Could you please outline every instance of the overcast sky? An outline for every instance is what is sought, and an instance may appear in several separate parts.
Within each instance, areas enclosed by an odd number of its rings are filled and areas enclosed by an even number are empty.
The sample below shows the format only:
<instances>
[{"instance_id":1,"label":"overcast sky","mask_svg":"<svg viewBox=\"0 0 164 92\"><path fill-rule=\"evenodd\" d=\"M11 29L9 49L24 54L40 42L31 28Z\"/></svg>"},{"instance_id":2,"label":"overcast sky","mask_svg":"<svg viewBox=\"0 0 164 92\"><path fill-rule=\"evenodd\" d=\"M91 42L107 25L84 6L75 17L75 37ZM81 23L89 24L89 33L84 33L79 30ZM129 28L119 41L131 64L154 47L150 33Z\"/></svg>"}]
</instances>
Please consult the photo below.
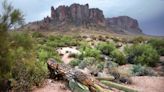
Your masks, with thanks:
<instances>
[{"instance_id":1,"label":"overcast sky","mask_svg":"<svg viewBox=\"0 0 164 92\"><path fill-rule=\"evenodd\" d=\"M144 33L152 35L160 35L164 36L164 0L9 0L7 1L11 1L13 5L17 8L21 9L25 16L26 22L29 22L44 19L42 18L50 14L50 7L53 6L56 8L57 7L60 5L70 5L73 3L77 3L84 4L88 3L90 8L98 8L102 10L103 10L105 17L110 17L126 15L131 17L137 19L140 25L140 26ZM0 0L1 3L4 0ZM0 9L1 11L1 6Z\"/></svg>"}]
</instances>

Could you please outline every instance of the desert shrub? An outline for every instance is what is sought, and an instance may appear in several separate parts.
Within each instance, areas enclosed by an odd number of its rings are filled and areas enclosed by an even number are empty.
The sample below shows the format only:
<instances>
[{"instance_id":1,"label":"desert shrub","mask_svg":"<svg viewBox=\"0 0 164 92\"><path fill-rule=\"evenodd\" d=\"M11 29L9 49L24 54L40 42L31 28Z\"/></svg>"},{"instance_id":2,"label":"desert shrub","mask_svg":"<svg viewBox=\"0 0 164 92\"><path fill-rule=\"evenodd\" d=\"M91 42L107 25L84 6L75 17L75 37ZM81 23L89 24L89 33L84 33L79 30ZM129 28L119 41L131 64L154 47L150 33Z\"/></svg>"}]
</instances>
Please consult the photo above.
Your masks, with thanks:
<instances>
[{"instance_id":1,"label":"desert shrub","mask_svg":"<svg viewBox=\"0 0 164 92\"><path fill-rule=\"evenodd\" d=\"M13 63L12 64L12 72L11 70L12 77L15 81L16 79L16 83L17 84L13 85L15 90L19 91L24 90L28 90L34 85L40 85L46 77L48 72L46 64L42 62L38 61L37 62L37 57L36 48L33 46L37 46L33 39L31 38L30 34L26 33L13 33L15 34L11 35L11 46L9 52L10 50L10 57ZM29 40L22 41L22 39L27 39ZM26 46L30 46L30 48L28 47ZM21 37L22 36L24 37Z\"/></svg>"},{"instance_id":2,"label":"desert shrub","mask_svg":"<svg viewBox=\"0 0 164 92\"><path fill-rule=\"evenodd\" d=\"M140 65L134 65L132 71L135 76L151 76L156 75L154 71L150 68Z\"/></svg>"},{"instance_id":3,"label":"desert shrub","mask_svg":"<svg viewBox=\"0 0 164 92\"><path fill-rule=\"evenodd\" d=\"M80 61L79 68L83 69L88 66L92 66L91 65L96 63L96 59L93 57L88 57L84 58L81 62Z\"/></svg>"},{"instance_id":4,"label":"desert shrub","mask_svg":"<svg viewBox=\"0 0 164 92\"><path fill-rule=\"evenodd\" d=\"M110 71L110 69L118 66L118 64L116 62L112 61L108 60L110 61L105 61L104 67L108 68Z\"/></svg>"},{"instance_id":5,"label":"desert shrub","mask_svg":"<svg viewBox=\"0 0 164 92\"><path fill-rule=\"evenodd\" d=\"M101 53L106 55L110 55L113 50L116 49L115 45L113 43L109 43L101 42L103 43L99 43L97 46L97 49L101 51Z\"/></svg>"},{"instance_id":6,"label":"desert shrub","mask_svg":"<svg viewBox=\"0 0 164 92\"><path fill-rule=\"evenodd\" d=\"M104 36L99 35L98 40L100 41L104 41L105 43L106 39Z\"/></svg>"},{"instance_id":7,"label":"desert shrub","mask_svg":"<svg viewBox=\"0 0 164 92\"><path fill-rule=\"evenodd\" d=\"M124 55L121 51L117 50L113 50L111 53L110 57L114 58L114 61L119 64L122 65L122 64L126 64L125 56Z\"/></svg>"},{"instance_id":8,"label":"desert shrub","mask_svg":"<svg viewBox=\"0 0 164 92\"><path fill-rule=\"evenodd\" d=\"M36 62L36 50L34 46L35 45L36 45L31 35L26 32L8 32L9 29L12 28L20 26L23 22L23 16L21 12L17 9L14 9L12 5L7 3L7 0L5 0L3 4L2 5L2 11L4 12L0 13L2 15L0 18L0 43L4 43L2 44L0 44L0 85L4 83L1 82L1 80L5 80L9 81L9 79L15 80L16 82L17 83L13 84L13 89L17 90L16 91L16 92L20 92L30 89L32 85L39 85L41 82L45 77L47 74L46 65L42 64L40 63L42 62ZM0 86L0 91L4 92L8 92L8 89L3 90L2 91ZM9 84L6 85L10 86Z\"/></svg>"},{"instance_id":9,"label":"desert shrub","mask_svg":"<svg viewBox=\"0 0 164 92\"><path fill-rule=\"evenodd\" d=\"M71 46L75 46L79 44L77 40L75 39L74 38L74 37L67 36L63 36L57 35L59 36L49 36L46 44L47 44L54 47L60 47Z\"/></svg>"},{"instance_id":10,"label":"desert shrub","mask_svg":"<svg viewBox=\"0 0 164 92\"><path fill-rule=\"evenodd\" d=\"M161 56L164 56L164 39L151 39L147 42L156 49Z\"/></svg>"},{"instance_id":11,"label":"desert shrub","mask_svg":"<svg viewBox=\"0 0 164 92\"><path fill-rule=\"evenodd\" d=\"M45 37L44 36L42 33L38 32L37 33L36 31L32 33L32 37L37 38Z\"/></svg>"},{"instance_id":12,"label":"desert shrub","mask_svg":"<svg viewBox=\"0 0 164 92\"><path fill-rule=\"evenodd\" d=\"M20 61L16 62L16 63L12 69L13 69L12 71L13 79L17 80L15 81L17 82L13 85L13 89L16 91L28 91L30 90L32 86L40 86L44 80L46 77L47 79L48 72L47 67L46 65L41 63L42 62L30 61L22 61L24 60Z\"/></svg>"},{"instance_id":13,"label":"desert shrub","mask_svg":"<svg viewBox=\"0 0 164 92\"><path fill-rule=\"evenodd\" d=\"M122 40L118 37L111 37L111 38L114 42L118 42Z\"/></svg>"},{"instance_id":14,"label":"desert shrub","mask_svg":"<svg viewBox=\"0 0 164 92\"><path fill-rule=\"evenodd\" d=\"M101 72L104 68L104 63L103 62L99 62L96 66L98 70L99 69Z\"/></svg>"},{"instance_id":15,"label":"desert shrub","mask_svg":"<svg viewBox=\"0 0 164 92\"><path fill-rule=\"evenodd\" d=\"M22 47L27 50L31 50L29 49L33 48L34 39L33 39L29 33L25 32L12 32L11 34L10 32L10 36L9 40L10 38L10 43L12 47L17 48Z\"/></svg>"},{"instance_id":16,"label":"desert shrub","mask_svg":"<svg viewBox=\"0 0 164 92\"><path fill-rule=\"evenodd\" d=\"M85 50L86 48L90 48L90 47L89 43L85 41L81 41L79 44L79 49L81 50Z\"/></svg>"},{"instance_id":17,"label":"desert shrub","mask_svg":"<svg viewBox=\"0 0 164 92\"><path fill-rule=\"evenodd\" d=\"M47 51L43 49L41 49L38 53L38 57L40 61L43 61L48 60L48 51Z\"/></svg>"},{"instance_id":18,"label":"desert shrub","mask_svg":"<svg viewBox=\"0 0 164 92\"><path fill-rule=\"evenodd\" d=\"M115 80L113 81L120 83L120 82L123 83L130 84L131 83L131 79L130 78L131 74L127 71L123 69L121 69L118 67L112 67L114 68L110 68L109 73L114 76Z\"/></svg>"},{"instance_id":19,"label":"desert shrub","mask_svg":"<svg viewBox=\"0 0 164 92\"><path fill-rule=\"evenodd\" d=\"M12 77L11 74L12 61L10 60L9 56L10 52L9 54L9 48L8 50L9 46L9 43L6 37L8 37L8 34L6 32L0 32L0 87L0 91L3 91L1 89L5 87L2 86L4 85L2 81L5 80L6 80ZM0 30L1 31L1 28Z\"/></svg>"},{"instance_id":20,"label":"desert shrub","mask_svg":"<svg viewBox=\"0 0 164 92\"><path fill-rule=\"evenodd\" d=\"M95 48L87 47L86 48L82 48L80 49L81 53L81 55L79 56L81 59L87 57L95 57L97 59L101 58L100 57L100 51Z\"/></svg>"},{"instance_id":21,"label":"desert shrub","mask_svg":"<svg viewBox=\"0 0 164 92\"><path fill-rule=\"evenodd\" d=\"M97 59L101 58L100 57L100 51L95 48L92 48L87 42L83 41L79 43L81 44L80 45L79 49L81 53L78 57L80 58L78 59L82 59L86 57L95 57Z\"/></svg>"},{"instance_id":22,"label":"desert shrub","mask_svg":"<svg viewBox=\"0 0 164 92\"><path fill-rule=\"evenodd\" d=\"M134 45L133 45L129 47L125 47L125 53L126 53L128 58L128 62L134 64L138 64L150 66L154 66L159 60L159 56L157 52L152 46L145 44L136 44Z\"/></svg>"},{"instance_id":23,"label":"desert shrub","mask_svg":"<svg viewBox=\"0 0 164 92\"><path fill-rule=\"evenodd\" d=\"M146 41L146 39L144 37L141 36L133 38L130 42L133 43L137 43L135 44L140 43Z\"/></svg>"},{"instance_id":24,"label":"desert shrub","mask_svg":"<svg viewBox=\"0 0 164 92\"><path fill-rule=\"evenodd\" d=\"M54 58L56 61L61 62L60 56L57 51L56 52L53 48L49 47L50 48L46 47L48 48L41 48L39 49L37 54L39 61L44 62L45 62L49 59L47 58Z\"/></svg>"},{"instance_id":25,"label":"desert shrub","mask_svg":"<svg viewBox=\"0 0 164 92\"><path fill-rule=\"evenodd\" d=\"M81 62L81 60L77 59L72 60L69 64L70 65L73 67L78 66Z\"/></svg>"},{"instance_id":26,"label":"desert shrub","mask_svg":"<svg viewBox=\"0 0 164 92\"><path fill-rule=\"evenodd\" d=\"M124 38L122 38L121 41L123 43L127 43L128 41L128 39Z\"/></svg>"}]
</instances>

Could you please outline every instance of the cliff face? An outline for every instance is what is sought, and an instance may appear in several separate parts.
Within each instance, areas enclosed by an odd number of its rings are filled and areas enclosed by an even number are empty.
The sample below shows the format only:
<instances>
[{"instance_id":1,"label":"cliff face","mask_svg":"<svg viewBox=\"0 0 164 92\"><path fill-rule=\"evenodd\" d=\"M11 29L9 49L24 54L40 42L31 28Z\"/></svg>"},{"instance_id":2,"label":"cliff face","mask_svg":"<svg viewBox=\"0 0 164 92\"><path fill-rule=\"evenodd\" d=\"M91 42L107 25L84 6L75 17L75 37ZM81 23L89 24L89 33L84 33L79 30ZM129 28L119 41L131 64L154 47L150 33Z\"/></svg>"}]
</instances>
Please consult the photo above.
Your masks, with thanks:
<instances>
[{"instance_id":1,"label":"cliff face","mask_svg":"<svg viewBox=\"0 0 164 92\"><path fill-rule=\"evenodd\" d=\"M142 31L139 27L138 21L135 19L131 18L127 16L118 16L120 17L107 18L106 21L106 25L116 31L121 31L125 32L128 31L126 32L138 33L142 33Z\"/></svg>"},{"instance_id":2,"label":"cliff face","mask_svg":"<svg viewBox=\"0 0 164 92\"><path fill-rule=\"evenodd\" d=\"M92 8L94 9L89 9L89 5L88 4L84 5L76 4L72 4L70 7L66 6L59 6L58 8L54 9L54 7L51 7L51 20L54 22L60 23L64 22L71 23L77 26L84 25L89 25L93 24L98 25L105 25L105 19L102 11L98 9Z\"/></svg>"},{"instance_id":3,"label":"cliff face","mask_svg":"<svg viewBox=\"0 0 164 92\"><path fill-rule=\"evenodd\" d=\"M51 28L52 31L53 29L52 27L60 29L64 29L65 28L69 25L72 25L76 27L79 26L85 27L87 28L91 27L96 29L103 28L105 28L100 30L104 30L108 31L108 30L119 33L135 33L139 34L142 33L141 28L140 30L139 25L137 21L137 20L134 19L127 16L122 16L110 18L104 18L104 16L103 11L97 8L89 8L89 5L87 4L83 5L77 4L73 4L69 6L60 6L55 9L52 5L51 10L51 16L49 17L50 16L45 17L42 21L34 22L30 25L34 25L38 26L39 29L45 29L47 30Z\"/></svg>"}]
</instances>

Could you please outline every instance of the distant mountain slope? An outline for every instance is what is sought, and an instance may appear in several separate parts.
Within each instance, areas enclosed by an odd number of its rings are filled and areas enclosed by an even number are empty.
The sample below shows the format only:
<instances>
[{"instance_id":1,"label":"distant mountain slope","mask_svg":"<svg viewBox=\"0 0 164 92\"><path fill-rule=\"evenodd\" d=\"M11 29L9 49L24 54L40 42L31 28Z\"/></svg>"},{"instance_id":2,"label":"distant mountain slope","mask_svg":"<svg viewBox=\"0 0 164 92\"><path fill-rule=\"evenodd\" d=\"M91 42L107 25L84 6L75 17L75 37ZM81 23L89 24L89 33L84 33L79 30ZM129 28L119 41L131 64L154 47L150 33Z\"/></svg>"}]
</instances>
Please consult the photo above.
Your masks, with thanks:
<instances>
[{"instance_id":1,"label":"distant mountain slope","mask_svg":"<svg viewBox=\"0 0 164 92\"><path fill-rule=\"evenodd\" d=\"M111 27L113 31L120 32L120 31L123 32L135 34L141 34L142 32L142 31L139 27L138 21L135 19L133 19L127 16L118 16L120 17L106 18L106 24L110 29Z\"/></svg>"},{"instance_id":2,"label":"distant mountain slope","mask_svg":"<svg viewBox=\"0 0 164 92\"><path fill-rule=\"evenodd\" d=\"M89 5L87 4L83 5L77 4L73 4L69 6L60 6L55 9L52 5L51 10L51 15L50 17L48 16L43 19L43 20L30 23L25 26L33 30L60 30L65 29L71 26L71 28L74 27L82 27L87 29L88 28L93 28L97 30L99 29L104 31L112 31L116 33L133 34L142 34L142 30L139 27L137 20L134 19L127 16L123 16L111 18L105 18L102 10L101 10L97 8L89 8Z\"/></svg>"}]
</instances>

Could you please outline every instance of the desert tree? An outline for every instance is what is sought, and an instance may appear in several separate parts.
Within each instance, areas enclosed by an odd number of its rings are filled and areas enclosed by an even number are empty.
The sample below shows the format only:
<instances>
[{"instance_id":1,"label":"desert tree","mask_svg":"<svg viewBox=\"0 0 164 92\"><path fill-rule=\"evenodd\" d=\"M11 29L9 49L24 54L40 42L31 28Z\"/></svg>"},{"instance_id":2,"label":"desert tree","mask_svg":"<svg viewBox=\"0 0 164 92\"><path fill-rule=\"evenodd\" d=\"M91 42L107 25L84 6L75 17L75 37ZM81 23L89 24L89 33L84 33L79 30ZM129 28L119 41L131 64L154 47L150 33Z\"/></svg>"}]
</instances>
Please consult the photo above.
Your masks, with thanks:
<instances>
[{"instance_id":1,"label":"desert tree","mask_svg":"<svg viewBox=\"0 0 164 92\"><path fill-rule=\"evenodd\" d=\"M15 9L11 4L12 3L8 3L7 0L3 1L5 2L2 2L2 8L1 12L2 10L0 17L0 23L1 29L3 28L5 28L7 32L7 29L11 29L11 28L19 26L23 24L24 22L24 18L22 17L24 17L22 13L19 9ZM6 31L4 29L2 30Z\"/></svg>"},{"instance_id":2,"label":"desert tree","mask_svg":"<svg viewBox=\"0 0 164 92\"><path fill-rule=\"evenodd\" d=\"M19 9L15 9L11 4L6 1L8 0L4 0L2 3L2 9L0 11L0 90L2 85L5 86L3 85L5 84L1 84L3 80L8 80L11 76L11 64L12 64L9 51L10 47L9 46L9 40L8 40L9 38L8 31L13 28L16 27L17 27L23 24L24 22L24 20L23 15ZM6 87L2 87L4 88Z\"/></svg>"}]
</instances>

